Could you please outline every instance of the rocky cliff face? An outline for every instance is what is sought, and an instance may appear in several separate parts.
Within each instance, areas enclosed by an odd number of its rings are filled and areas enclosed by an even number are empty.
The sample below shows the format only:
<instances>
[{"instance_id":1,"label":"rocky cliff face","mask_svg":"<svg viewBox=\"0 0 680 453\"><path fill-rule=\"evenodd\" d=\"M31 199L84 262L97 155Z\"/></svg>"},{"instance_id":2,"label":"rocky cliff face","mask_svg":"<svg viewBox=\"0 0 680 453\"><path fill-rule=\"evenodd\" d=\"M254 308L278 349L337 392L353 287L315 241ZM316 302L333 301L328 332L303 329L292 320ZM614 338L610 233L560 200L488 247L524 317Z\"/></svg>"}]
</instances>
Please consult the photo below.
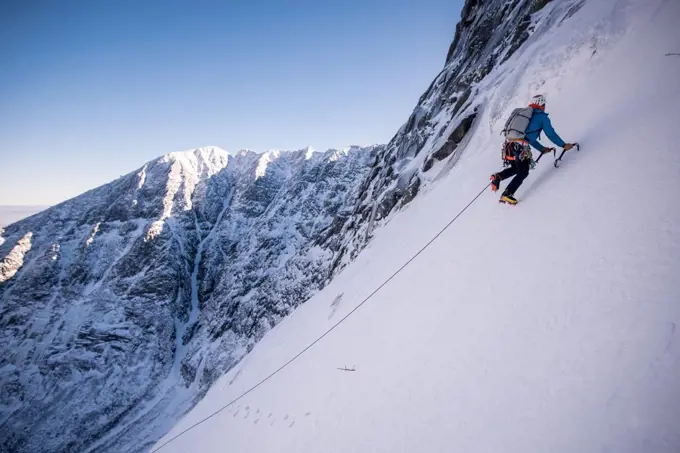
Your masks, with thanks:
<instances>
[{"instance_id":1,"label":"rocky cliff face","mask_svg":"<svg viewBox=\"0 0 680 453\"><path fill-rule=\"evenodd\" d=\"M466 0L446 60L445 66L421 97L412 114L384 149L379 152L369 176L361 183L359 199L343 226L338 227L350 233L344 235L333 265L334 273L352 260L362 249L374 230L392 213L409 203L424 187L452 168L463 153L470 138L478 127L477 120L480 109L492 107L495 115L501 115L508 106L487 106L486 97L495 82L506 79L507 71L504 64L510 56L522 52L526 45L540 41L540 36L576 12L587 0Z\"/></svg>"},{"instance_id":2,"label":"rocky cliff face","mask_svg":"<svg viewBox=\"0 0 680 453\"><path fill-rule=\"evenodd\" d=\"M234 365L267 330L324 284L328 277L333 249L334 224L355 202L358 187L380 147L330 151L326 153L270 151L262 155L244 151L234 156L216 148L169 154L120 179L4 229L0 246L0 347L0 384L3 390L0 402L0 444L4 451L135 451L146 445L139 426L157 425L160 430L201 395L216 377Z\"/></svg>"},{"instance_id":3,"label":"rocky cliff face","mask_svg":"<svg viewBox=\"0 0 680 453\"><path fill-rule=\"evenodd\" d=\"M444 68L421 97L412 114L387 146L312 153L308 150L259 154L243 151L234 156L215 148L169 154L122 178L0 231L0 378L0 445L3 451L142 451L169 429L173 421L201 397L216 377L233 367L272 326L321 287L364 249L375 228L453 166L463 153L475 129L481 108L502 112L502 107L487 105L484 94L491 84L490 77L503 77L503 62L581 7L585 0L466 0Z\"/></svg>"}]
</instances>

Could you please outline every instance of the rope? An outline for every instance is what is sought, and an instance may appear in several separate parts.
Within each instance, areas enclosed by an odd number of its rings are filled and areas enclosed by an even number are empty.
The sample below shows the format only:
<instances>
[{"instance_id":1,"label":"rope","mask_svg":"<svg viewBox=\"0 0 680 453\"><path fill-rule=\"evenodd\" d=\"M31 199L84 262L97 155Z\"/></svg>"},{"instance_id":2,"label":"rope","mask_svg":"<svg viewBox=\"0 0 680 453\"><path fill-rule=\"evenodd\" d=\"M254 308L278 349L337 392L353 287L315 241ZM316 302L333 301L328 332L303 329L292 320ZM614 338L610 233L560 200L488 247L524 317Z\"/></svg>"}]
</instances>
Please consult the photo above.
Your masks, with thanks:
<instances>
[{"instance_id":1,"label":"rope","mask_svg":"<svg viewBox=\"0 0 680 453\"><path fill-rule=\"evenodd\" d=\"M354 308L316 339L277 369L240 395L222 407L203 419L185 429L149 453L155 453L184 434L207 421L252 392L280 372L314 346L346 320L367 302L379 291L392 280L432 244L475 202L490 185L489 183L450 221L428 242L413 256Z\"/></svg>"}]
</instances>

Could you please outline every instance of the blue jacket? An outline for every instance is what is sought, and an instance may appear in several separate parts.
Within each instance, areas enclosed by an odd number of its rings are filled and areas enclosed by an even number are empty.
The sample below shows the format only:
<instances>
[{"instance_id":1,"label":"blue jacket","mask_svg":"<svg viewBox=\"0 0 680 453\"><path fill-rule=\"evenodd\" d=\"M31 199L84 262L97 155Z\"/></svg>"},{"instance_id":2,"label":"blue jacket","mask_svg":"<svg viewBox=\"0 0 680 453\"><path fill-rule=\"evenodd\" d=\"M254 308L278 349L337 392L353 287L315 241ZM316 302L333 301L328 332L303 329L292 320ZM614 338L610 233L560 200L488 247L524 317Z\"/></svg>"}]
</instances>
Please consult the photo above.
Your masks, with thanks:
<instances>
[{"instance_id":1,"label":"blue jacket","mask_svg":"<svg viewBox=\"0 0 680 453\"><path fill-rule=\"evenodd\" d=\"M547 113L539 109L534 108L532 117L526 131L526 137L532 147L543 153L547 148L537 141L539 140L541 131L544 131L547 137L556 145L563 148L566 144L555 131L552 125Z\"/></svg>"}]
</instances>

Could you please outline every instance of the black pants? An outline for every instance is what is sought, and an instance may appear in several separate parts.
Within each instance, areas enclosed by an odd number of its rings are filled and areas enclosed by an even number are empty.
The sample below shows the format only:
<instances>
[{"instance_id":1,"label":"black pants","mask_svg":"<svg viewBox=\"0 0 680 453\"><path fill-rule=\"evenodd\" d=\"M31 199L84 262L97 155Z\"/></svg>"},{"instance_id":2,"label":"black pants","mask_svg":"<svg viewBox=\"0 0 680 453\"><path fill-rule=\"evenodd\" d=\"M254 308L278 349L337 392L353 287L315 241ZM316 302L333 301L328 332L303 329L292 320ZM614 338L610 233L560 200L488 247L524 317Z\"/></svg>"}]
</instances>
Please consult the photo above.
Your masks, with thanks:
<instances>
[{"instance_id":1,"label":"black pants","mask_svg":"<svg viewBox=\"0 0 680 453\"><path fill-rule=\"evenodd\" d=\"M520 186L529 173L530 167L530 162L530 159L520 160L511 161L511 166L497 174L500 177L501 181L514 176L514 177L503 193L505 195L513 195Z\"/></svg>"}]
</instances>

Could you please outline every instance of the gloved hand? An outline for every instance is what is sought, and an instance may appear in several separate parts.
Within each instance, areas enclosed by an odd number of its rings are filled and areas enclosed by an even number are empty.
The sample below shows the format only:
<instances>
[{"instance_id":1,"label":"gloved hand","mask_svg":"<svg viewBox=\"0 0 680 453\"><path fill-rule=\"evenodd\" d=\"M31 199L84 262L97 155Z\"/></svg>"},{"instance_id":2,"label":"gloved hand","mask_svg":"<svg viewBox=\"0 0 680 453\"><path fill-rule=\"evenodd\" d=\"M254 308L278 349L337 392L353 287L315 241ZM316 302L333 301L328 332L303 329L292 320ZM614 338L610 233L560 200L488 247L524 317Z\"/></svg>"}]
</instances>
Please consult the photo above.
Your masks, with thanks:
<instances>
[{"instance_id":1,"label":"gloved hand","mask_svg":"<svg viewBox=\"0 0 680 453\"><path fill-rule=\"evenodd\" d=\"M546 154L552 152L554 153L555 152L555 148L549 147L551 148L545 147L544 146L544 151L543 149L542 154Z\"/></svg>"},{"instance_id":2,"label":"gloved hand","mask_svg":"<svg viewBox=\"0 0 680 453\"><path fill-rule=\"evenodd\" d=\"M563 148L565 151L569 151L571 149L575 146L573 143L566 143Z\"/></svg>"}]
</instances>

